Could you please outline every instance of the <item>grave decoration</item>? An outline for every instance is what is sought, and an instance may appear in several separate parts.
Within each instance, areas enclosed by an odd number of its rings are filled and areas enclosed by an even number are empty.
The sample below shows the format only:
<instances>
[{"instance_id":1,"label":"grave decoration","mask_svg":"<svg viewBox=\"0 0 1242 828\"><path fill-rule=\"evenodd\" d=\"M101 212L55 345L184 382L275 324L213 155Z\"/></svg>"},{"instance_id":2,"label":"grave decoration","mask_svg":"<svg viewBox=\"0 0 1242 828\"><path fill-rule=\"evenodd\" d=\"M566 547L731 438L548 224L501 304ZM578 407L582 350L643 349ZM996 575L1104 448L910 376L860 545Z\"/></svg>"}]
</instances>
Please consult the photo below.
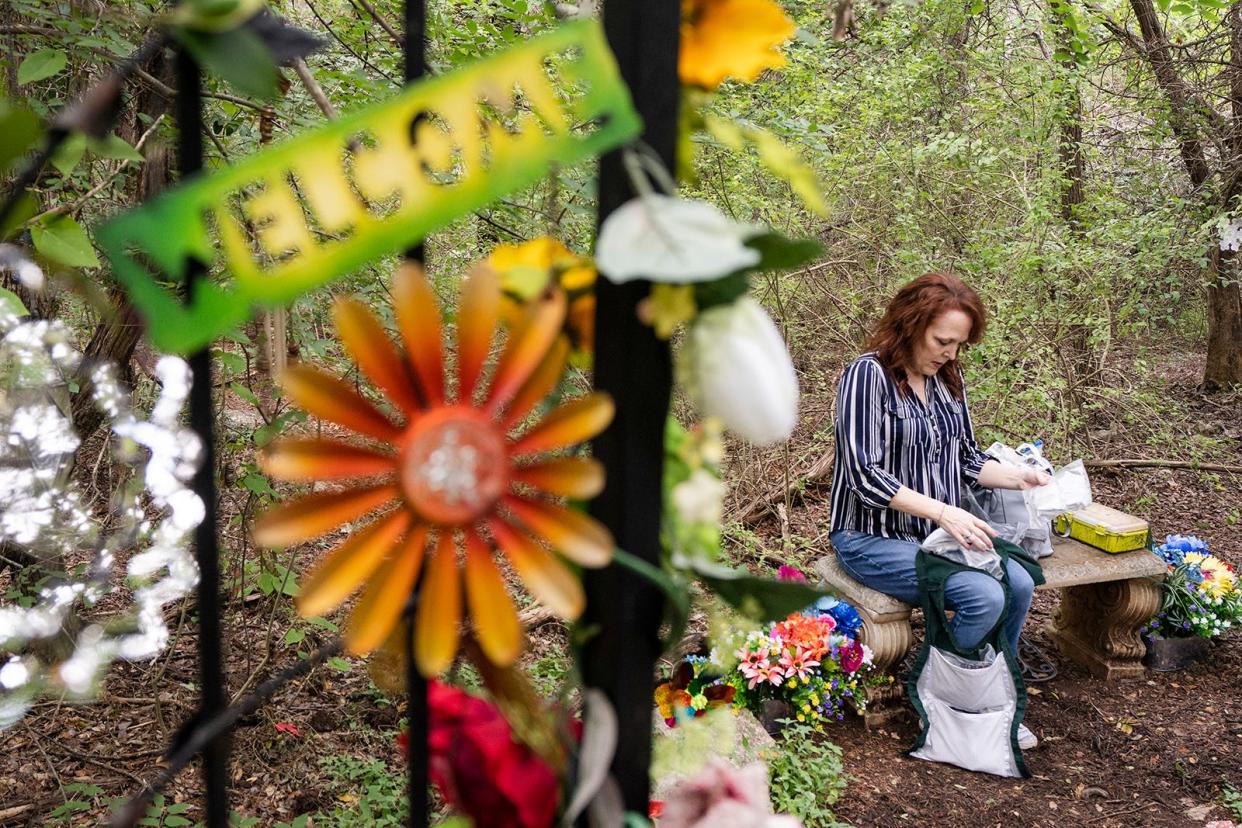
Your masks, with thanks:
<instances>
[{"instance_id":1,"label":"grave decoration","mask_svg":"<svg viewBox=\"0 0 1242 828\"><path fill-rule=\"evenodd\" d=\"M492 57L412 85L396 97L335 120L207 176L196 177L99 227L96 238L146 322L149 337L158 348L182 354L198 349L249 318L255 306L278 306L380 257L415 245L432 231L544 177L551 163L575 164L636 137L641 126L597 22L574 21ZM186 303L173 285L182 283L191 260L203 264L212 278L198 282Z\"/></svg>"},{"instance_id":2,"label":"grave decoration","mask_svg":"<svg viewBox=\"0 0 1242 828\"><path fill-rule=\"evenodd\" d=\"M780 715L812 724L818 731L827 722L843 719L848 707L860 713L866 709L866 687L877 685L885 679L874 675L872 652L855 636L846 634L838 624L837 616L848 617L853 608L835 599L827 599L762 629L737 630L732 637L719 641L713 656L713 670L727 671L725 681L736 689L735 704L763 717L767 711L765 701L782 702Z\"/></svg>"},{"instance_id":3,"label":"grave decoration","mask_svg":"<svg viewBox=\"0 0 1242 828\"><path fill-rule=\"evenodd\" d=\"M0 606L0 645L7 657L0 666L0 730L17 723L41 693L80 699L90 696L104 670L116 659L149 660L162 652L169 639L164 608L193 592L199 573L188 540L204 516L203 504L188 486L200 461L202 446L197 436L181 424L191 377L185 362L169 356L159 360L154 371L162 389L147 415L136 413L113 364L86 365L63 324L53 321L20 319L6 307L0 310L0 443L0 544L6 547L5 564L12 567L12 585ZM109 434L101 449L130 474L115 487L106 516L93 511L72 466L81 441L68 414L72 392L89 393Z\"/></svg>"},{"instance_id":4,"label":"grave decoration","mask_svg":"<svg viewBox=\"0 0 1242 828\"><path fill-rule=\"evenodd\" d=\"M426 570L415 623L415 658L425 676L437 675L455 659L462 613L458 547L464 547L464 580L469 614L482 651L495 664L510 665L520 652L522 630L493 554L498 549L535 596L564 619L576 618L584 606L583 590L575 575L542 544L547 543L578 566L599 567L609 563L614 542L606 529L592 518L558 501L593 497L603 486L603 468L592 458L555 453L593 437L610 422L613 407L606 394L592 393L565 402L531 425L530 414L560 383L570 346L564 333L567 300L562 292L549 290L522 307L489 380L484 372L499 318L501 294L497 275L483 265L463 283L457 320L456 383L447 382L438 301L418 266L406 264L394 278L394 305L405 349L393 344L377 319L358 300L339 298L334 309L338 336L365 376L383 391L395 412L378 409L344 381L304 364L291 367L280 380L289 397L309 413L377 443L371 446L328 439L285 439L275 445L262 462L269 475L290 482L355 480L347 488L320 491L273 508L255 523L255 540L268 547L301 543L381 510L381 517L355 530L320 562L303 583L296 601L301 614L314 617L334 608L365 583L344 635L349 650L365 654L381 644L395 627L424 566Z\"/></svg>"},{"instance_id":5,"label":"grave decoration","mask_svg":"<svg viewBox=\"0 0 1242 828\"><path fill-rule=\"evenodd\" d=\"M1196 637L1217 638L1242 625L1242 582L1231 565L1212 555L1206 542L1194 536L1169 535L1154 551L1168 564L1168 573L1161 586L1162 601L1159 613L1150 621L1144 632L1148 638L1170 639Z\"/></svg>"}]
</instances>

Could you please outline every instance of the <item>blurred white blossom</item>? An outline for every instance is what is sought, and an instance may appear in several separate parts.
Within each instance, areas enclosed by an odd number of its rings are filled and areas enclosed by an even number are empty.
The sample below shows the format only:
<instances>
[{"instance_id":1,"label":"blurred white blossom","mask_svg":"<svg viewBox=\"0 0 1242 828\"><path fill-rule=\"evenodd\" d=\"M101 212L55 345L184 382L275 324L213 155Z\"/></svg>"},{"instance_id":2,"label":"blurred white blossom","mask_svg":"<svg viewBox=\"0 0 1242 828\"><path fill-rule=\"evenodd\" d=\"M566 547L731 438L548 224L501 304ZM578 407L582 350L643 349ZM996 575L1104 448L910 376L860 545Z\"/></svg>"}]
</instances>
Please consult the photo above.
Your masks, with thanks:
<instances>
[{"instance_id":1,"label":"blurred white blossom","mask_svg":"<svg viewBox=\"0 0 1242 828\"><path fill-rule=\"evenodd\" d=\"M610 214L601 227L595 254L597 269L615 284L643 278L655 282L693 283L713 280L759 263L760 253L744 244L745 239L754 234L756 229L732 220L711 204L696 200L684 200L660 194L648 194L631 200Z\"/></svg>"},{"instance_id":2,"label":"blurred white blossom","mask_svg":"<svg viewBox=\"0 0 1242 828\"><path fill-rule=\"evenodd\" d=\"M730 304L714 307L700 314L690 327L677 357L679 380L702 414L717 417L732 431L752 443L764 445L787 439L796 425L799 395L797 379L787 348L776 325L757 301L749 297L743 297Z\"/></svg>"}]
</instances>

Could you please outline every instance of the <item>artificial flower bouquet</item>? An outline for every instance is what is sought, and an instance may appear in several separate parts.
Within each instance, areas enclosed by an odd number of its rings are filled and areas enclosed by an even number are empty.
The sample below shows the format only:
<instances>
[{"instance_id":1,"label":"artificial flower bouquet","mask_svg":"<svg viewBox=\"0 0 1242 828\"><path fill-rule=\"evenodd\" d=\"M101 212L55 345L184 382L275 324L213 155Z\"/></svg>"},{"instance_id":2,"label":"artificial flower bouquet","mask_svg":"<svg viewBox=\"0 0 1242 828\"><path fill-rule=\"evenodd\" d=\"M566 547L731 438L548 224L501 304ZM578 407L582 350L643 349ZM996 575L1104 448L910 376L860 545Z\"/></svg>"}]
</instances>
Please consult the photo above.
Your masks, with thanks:
<instances>
[{"instance_id":1,"label":"artificial flower bouquet","mask_svg":"<svg viewBox=\"0 0 1242 828\"><path fill-rule=\"evenodd\" d=\"M826 595L809 607L761 629L734 629L721 638L708 657L692 655L679 663L669 680L656 687L656 703L669 726L728 703L763 717L765 701L776 700L790 705L791 717L821 728L824 721L843 719L847 703L860 713L866 708L866 689L888 680L874 670L872 652L857 639L863 622L856 609L848 603ZM781 580L805 580L803 575L792 568L782 567Z\"/></svg>"},{"instance_id":2,"label":"artificial flower bouquet","mask_svg":"<svg viewBox=\"0 0 1242 828\"><path fill-rule=\"evenodd\" d=\"M1193 536L1171 535L1154 551L1168 563L1168 572L1162 587L1162 603L1160 611L1149 623L1145 631L1148 637L1175 638L1196 636L1210 638L1221 636L1237 625L1242 624L1242 585L1232 566L1211 554L1205 541Z\"/></svg>"},{"instance_id":3,"label":"artificial flower bouquet","mask_svg":"<svg viewBox=\"0 0 1242 828\"><path fill-rule=\"evenodd\" d=\"M873 673L871 652L857 637L861 622L855 607L834 598L824 597L802 613L795 613L763 630L753 630L746 634L735 651L738 662L725 681L736 689L734 704L761 716L767 699L789 703L793 718L822 728L823 721L842 720L847 702L861 713L865 708L867 687L884 680Z\"/></svg>"}]
</instances>

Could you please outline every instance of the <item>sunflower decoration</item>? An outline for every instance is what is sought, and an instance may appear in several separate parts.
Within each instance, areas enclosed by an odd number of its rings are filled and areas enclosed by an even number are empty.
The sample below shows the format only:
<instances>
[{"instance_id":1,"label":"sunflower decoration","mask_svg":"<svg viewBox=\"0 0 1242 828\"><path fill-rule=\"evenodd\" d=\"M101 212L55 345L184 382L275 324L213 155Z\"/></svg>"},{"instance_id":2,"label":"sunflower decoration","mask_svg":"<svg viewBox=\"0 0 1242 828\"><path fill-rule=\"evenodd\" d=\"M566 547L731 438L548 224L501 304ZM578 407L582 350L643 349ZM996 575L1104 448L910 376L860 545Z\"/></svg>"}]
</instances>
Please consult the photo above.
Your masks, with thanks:
<instances>
[{"instance_id":1,"label":"sunflower decoration","mask_svg":"<svg viewBox=\"0 0 1242 828\"><path fill-rule=\"evenodd\" d=\"M547 235L521 244L502 244L494 248L485 263L500 274L503 295L501 312L502 320L511 325L520 319L524 308L531 300L550 288L565 292L568 307L564 324L572 346L571 358L576 362L584 361L592 351L595 304L594 288L596 269L590 260L571 251L561 242Z\"/></svg>"},{"instance_id":2,"label":"sunflower decoration","mask_svg":"<svg viewBox=\"0 0 1242 828\"><path fill-rule=\"evenodd\" d=\"M594 497L604 485L599 461L564 451L597 435L610 422L614 408L608 395L593 393L565 402L531 425L532 411L559 384L570 348L563 331L567 304L564 292L552 290L534 296L511 328L489 377L487 366L501 311L499 276L488 267L477 267L462 286L457 326L456 384L446 377L441 317L436 297L417 264L404 264L393 279L394 310L404 348L393 342L375 316L356 298L337 298L333 311L340 342L362 372L386 397L390 407L374 406L345 381L304 363L290 367L280 381L290 398L309 413L353 432L364 441L295 437L278 442L261 460L271 477L290 482L346 482L343 488L316 492L267 511L255 524L255 540L263 546L288 546L313 539L348 523L353 531L308 573L296 601L302 616L323 615L363 588L344 630L346 647L360 655L379 647L396 627L421 572L422 586L414 620L415 659L423 675L438 675L456 657L463 614L468 611L482 652L496 665L512 665L520 652L522 631L495 554L499 551L534 596L563 618L577 618L585 604L581 582L561 558L585 568L607 565L614 543L605 527L562 501ZM365 526L354 523L376 513Z\"/></svg>"},{"instance_id":3,"label":"sunflower decoration","mask_svg":"<svg viewBox=\"0 0 1242 828\"><path fill-rule=\"evenodd\" d=\"M775 0L683 0L679 75L683 84L713 91L728 77L749 82L758 77L765 69L782 67L786 60L778 47L795 34L795 26Z\"/></svg>"}]
</instances>

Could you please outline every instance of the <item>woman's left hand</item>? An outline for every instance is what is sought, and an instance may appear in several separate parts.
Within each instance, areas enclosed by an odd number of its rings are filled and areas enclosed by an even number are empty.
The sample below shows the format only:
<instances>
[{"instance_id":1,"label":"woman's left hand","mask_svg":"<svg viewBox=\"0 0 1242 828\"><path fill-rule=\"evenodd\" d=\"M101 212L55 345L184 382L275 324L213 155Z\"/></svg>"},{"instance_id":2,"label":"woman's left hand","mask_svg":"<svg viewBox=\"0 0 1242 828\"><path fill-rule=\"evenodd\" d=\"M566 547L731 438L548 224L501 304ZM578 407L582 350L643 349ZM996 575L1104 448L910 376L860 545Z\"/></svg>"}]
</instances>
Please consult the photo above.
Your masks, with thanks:
<instances>
[{"instance_id":1,"label":"woman's left hand","mask_svg":"<svg viewBox=\"0 0 1242 828\"><path fill-rule=\"evenodd\" d=\"M1053 479L1047 473L1030 467L1014 468L1016 480L1013 488L1021 490L1027 490L1048 484Z\"/></svg>"}]
</instances>

